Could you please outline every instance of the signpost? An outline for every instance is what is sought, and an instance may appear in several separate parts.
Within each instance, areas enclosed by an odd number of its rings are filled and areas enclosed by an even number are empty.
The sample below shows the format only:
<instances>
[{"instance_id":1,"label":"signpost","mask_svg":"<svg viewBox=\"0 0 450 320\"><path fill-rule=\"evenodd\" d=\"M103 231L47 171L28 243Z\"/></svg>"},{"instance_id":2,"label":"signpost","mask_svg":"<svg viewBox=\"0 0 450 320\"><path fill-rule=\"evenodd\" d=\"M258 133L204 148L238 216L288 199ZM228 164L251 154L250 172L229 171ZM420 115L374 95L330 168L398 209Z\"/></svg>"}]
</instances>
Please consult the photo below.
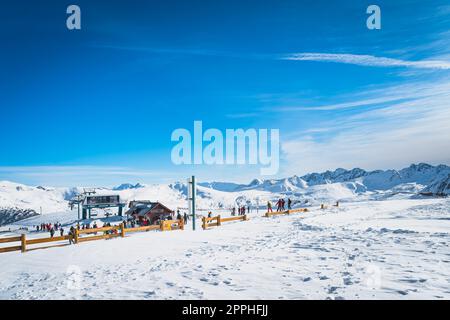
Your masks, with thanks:
<instances>
[{"instance_id":1,"label":"signpost","mask_svg":"<svg viewBox=\"0 0 450 320\"><path fill-rule=\"evenodd\" d=\"M188 197L188 212L192 215L193 227L194 232L195 230L196 214L195 209L196 187L195 176L191 176L193 177L187 179Z\"/></svg>"}]
</instances>

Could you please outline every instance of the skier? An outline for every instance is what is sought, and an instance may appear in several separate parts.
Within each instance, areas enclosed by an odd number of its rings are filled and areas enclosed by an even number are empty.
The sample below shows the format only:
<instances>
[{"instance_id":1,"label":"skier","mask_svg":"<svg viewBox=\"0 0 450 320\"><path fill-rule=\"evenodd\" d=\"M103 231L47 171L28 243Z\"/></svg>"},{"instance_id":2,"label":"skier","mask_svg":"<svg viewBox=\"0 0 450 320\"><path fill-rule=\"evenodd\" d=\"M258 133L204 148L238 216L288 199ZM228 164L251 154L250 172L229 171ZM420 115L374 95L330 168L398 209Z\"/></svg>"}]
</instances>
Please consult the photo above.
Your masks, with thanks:
<instances>
[{"instance_id":1,"label":"skier","mask_svg":"<svg viewBox=\"0 0 450 320\"><path fill-rule=\"evenodd\" d=\"M187 214L188 213L184 212L184 218L183 216L184 220L184 224L187 224L188 218Z\"/></svg>"},{"instance_id":2,"label":"skier","mask_svg":"<svg viewBox=\"0 0 450 320\"><path fill-rule=\"evenodd\" d=\"M177 210L177 220L182 220L182 217L179 210Z\"/></svg>"},{"instance_id":3,"label":"skier","mask_svg":"<svg viewBox=\"0 0 450 320\"><path fill-rule=\"evenodd\" d=\"M291 210L292 204L292 202L290 198L288 198L288 210Z\"/></svg>"},{"instance_id":4,"label":"skier","mask_svg":"<svg viewBox=\"0 0 450 320\"><path fill-rule=\"evenodd\" d=\"M60 233L61 237L64 236L64 229L62 228L60 228Z\"/></svg>"},{"instance_id":5,"label":"skier","mask_svg":"<svg viewBox=\"0 0 450 320\"><path fill-rule=\"evenodd\" d=\"M250 204L247 209L247 212L250 213Z\"/></svg>"},{"instance_id":6,"label":"skier","mask_svg":"<svg viewBox=\"0 0 450 320\"><path fill-rule=\"evenodd\" d=\"M281 208L282 210L280 211L284 211L285 209L285 200L283 199L281 199Z\"/></svg>"},{"instance_id":7,"label":"skier","mask_svg":"<svg viewBox=\"0 0 450 320\"><path fill-rule=\"evenodd\" d=\"M273 212L272 207L272 205L270 201L267 202L268 212Z\"/></svg>"},{"instance_id":8,"label":"skier","mask_svg":"<svg viewBox=\"0 0 450 320\"><path fill-rule=\"evenodd\" d=\"M208 212L208 218L211 218L212 216L212 212L210 212L212 211Z\"/></svg>"},{"instance_id":9,"label":"skier","mask_svg":"<svg viewBox=\"0 0 450 320\"><path fill-rule=\"evenodd\" d=\"M54 228L51 228L50 231L50 235L52 239L54 236L55 231Z\"/></svg>"}]
</instances>

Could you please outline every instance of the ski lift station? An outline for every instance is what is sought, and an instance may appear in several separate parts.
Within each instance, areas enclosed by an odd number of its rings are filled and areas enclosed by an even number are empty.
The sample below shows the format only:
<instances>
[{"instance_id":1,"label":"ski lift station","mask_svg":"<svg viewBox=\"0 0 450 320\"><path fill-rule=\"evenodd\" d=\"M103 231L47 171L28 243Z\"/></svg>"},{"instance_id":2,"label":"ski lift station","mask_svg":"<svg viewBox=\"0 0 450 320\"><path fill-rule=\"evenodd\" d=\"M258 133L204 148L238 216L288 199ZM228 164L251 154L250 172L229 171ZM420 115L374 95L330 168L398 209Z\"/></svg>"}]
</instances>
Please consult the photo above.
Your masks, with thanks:
<instances>
[{"instance_id":1,"label":"ski lift station","mask_svg":"<svg viewBox=\"0 0 450 320\"><path fill-rule=\"evenodd\" d=\"M87 219L87 218L91 219L91 217L95 217L97 215L92 213L92 209L97 209L118 208L118 216L123 216L123 208L127 204L120 202L120 195L87 195L84 199L82 205L82 219Z\"/></svg>"}]
</instances>

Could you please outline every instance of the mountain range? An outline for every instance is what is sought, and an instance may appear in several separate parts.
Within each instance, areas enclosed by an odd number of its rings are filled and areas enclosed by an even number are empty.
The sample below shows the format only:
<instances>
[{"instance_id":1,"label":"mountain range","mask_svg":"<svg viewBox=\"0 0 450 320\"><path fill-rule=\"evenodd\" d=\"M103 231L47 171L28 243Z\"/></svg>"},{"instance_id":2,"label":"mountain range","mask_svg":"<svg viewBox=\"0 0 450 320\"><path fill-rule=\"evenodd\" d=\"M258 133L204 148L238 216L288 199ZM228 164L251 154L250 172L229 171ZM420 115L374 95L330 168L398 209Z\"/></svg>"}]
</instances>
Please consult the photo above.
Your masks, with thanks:
<instances>
[{"instance_id":1,"label":"mountain range","mask_svg":"<svg viewBox=\"0 0 450 320\"><path fill-rule=\"evenodd\" d=\"M382 198L402 194L409 196L450 196L450 167L446 165L439 165L435 166L424 163L419 163L400 170L380 170L368 171L358 168L348 170L341 168L335 170L290 177L281 179L271 179L265 180L255 179L248 184L240 184L229 182L202 182L198 184L197 193L199 207L210 208L230 208L236 205L245 204L263 204L268 200L273 200L279 197L288 196L298 202L302 201L311 203L323 201L352 200L363 197ZM84 190L80 187L64 188L55 188L39 186L34 187L7 181L0 181L0 224L10 223L34 215L68 211L68 201ZM122 200L127 202L133 200L147 200L160 201L174 208L186 206L187 189L185 183L178 182L170 184L149 185L125 183L113 188L96 188L97 194L119 194Z\"/></svg>"}]
</instances>

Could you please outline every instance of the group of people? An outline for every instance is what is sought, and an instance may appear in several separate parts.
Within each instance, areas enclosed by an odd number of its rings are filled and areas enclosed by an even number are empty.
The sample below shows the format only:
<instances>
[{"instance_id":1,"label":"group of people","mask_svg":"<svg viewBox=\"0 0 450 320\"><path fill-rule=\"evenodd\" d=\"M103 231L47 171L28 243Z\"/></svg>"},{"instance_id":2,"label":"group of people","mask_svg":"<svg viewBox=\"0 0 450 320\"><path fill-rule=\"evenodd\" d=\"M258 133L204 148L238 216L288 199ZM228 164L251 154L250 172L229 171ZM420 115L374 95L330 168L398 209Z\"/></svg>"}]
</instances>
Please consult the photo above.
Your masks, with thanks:
<instances>
[{"instance_id":1,"label":"group of people","mask_svg":"<svg viewBox=\"0 0 450 320\"><path fill-rule=\"evenodd\" d=\"M246 214L246 212L249 213L251 212L251 210L250 206L241 206L237 208L237 211L238 215L242 216ZM234 216L236 215L236 209L234 206L231 211L231 215Z\"/></svg>"},{"instance_id":2,"label":"group of people","mask_svg":"<svg viewBox=\"0 0 450 320\"><path fill-rule=\"evenodd\" d=\"M160 221L168 220L172 220L175 218L178 220L183 220L184 224L187 224L189 217L185 211L182 215L180 211L181 210L177 210L176 215L175 217L175 214L164 216L160 216L159 218L152 221L147 217L143 217L139 219L130 219L126 221L123 222L126 229L127 228L131 227L131 228L144 226L148 226L154 224L159 224L162 222Z\"/></svg>"},{"instance_id":3,"label":"group of people","mask_svg":"<svg viewBox=\"0 0 450 320\"><path fill-rule=\"evenodd\" d=\"M277 208L277 212L285 211L286 209L286 202L284 199L280 198L276 203ZM287 200L287 210L291 210L292 208L292 201L289 197ZM267 206L268 213L269 212L273 212L272 205L271 201L268 201Z\"/></svg>"},{"instance_id":4,"label":"group of people","mask_svg":"<svg viewBox=\"0 0 450 320\"><path fill-rule=\"evenodd\" d=\"M177 214L176 219L179 220L183 220L184 224L187 224L189 219L189 217L187 213L185 211L182 216L179 209L178 211L177 209Z\"/></svg>"},{"instance_id":5,"label":"group of people","mask_svg":"<svg viewBox=\"0 0 450 320\"><path fill-rule=\"evenodd\" d=\"M61 224L61 223L58 222L53 224L51 223L42 223L39 225L35 226L36 230L36 232L49 232L51 237L53 238L55 234L55 233L59 231L61 236L65 235L64 234L64 230Z\"/></svg>"}]
</instances>

